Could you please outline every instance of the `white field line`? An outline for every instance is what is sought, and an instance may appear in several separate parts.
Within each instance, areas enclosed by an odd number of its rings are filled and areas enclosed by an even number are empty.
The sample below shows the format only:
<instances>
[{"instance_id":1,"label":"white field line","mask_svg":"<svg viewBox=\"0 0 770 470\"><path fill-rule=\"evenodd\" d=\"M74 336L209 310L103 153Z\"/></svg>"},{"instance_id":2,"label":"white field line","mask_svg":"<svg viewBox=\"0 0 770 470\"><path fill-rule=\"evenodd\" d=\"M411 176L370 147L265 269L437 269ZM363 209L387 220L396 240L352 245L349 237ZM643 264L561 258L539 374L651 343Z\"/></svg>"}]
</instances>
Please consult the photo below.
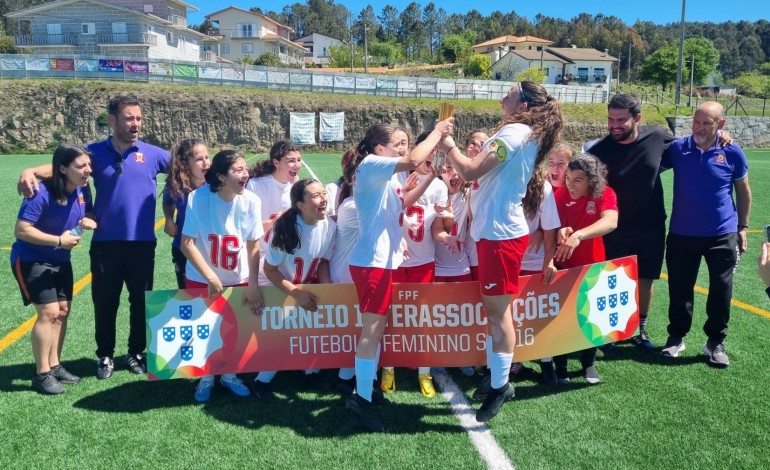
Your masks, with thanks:
<instances>
[{"instance_id":1,"label":"white field line","mask_svg":"<svg viewBox=\"0 0 770 470\"><path fill-rule=\"evenodd\" d=\"M433 369L432 374L444 397L448 401L453 412L458 418L462 427L466 430L472 443L489 469L500 470L513 470L514 468L507 455L494 438L486 424L476 422L475 412L470 406L463 393L444 369Z\"/></svg>"},{"instance_id":2,"label":"white field line","mask_svg":"<svg viewBox=\"0 0 770 470\"><path fill-rule=\"evenodd\" d=\"M317 176L307 162L308 161L303 160L302 164L308 171L310 173L312 178L317 180L320 181Z\"/></svg>"}]
</instances>

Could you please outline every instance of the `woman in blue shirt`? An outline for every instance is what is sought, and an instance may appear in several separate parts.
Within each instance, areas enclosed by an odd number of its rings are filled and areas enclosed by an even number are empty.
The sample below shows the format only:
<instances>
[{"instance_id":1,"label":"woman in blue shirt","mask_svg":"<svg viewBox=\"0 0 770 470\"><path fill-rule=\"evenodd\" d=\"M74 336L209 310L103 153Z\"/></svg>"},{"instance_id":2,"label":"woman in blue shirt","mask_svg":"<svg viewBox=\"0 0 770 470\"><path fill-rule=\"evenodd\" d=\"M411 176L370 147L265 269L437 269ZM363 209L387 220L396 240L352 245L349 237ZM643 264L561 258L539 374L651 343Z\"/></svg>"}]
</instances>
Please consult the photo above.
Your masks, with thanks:
<instances>
[{"instance_id":1,"label":"woman in blue shirt","mask_svg":"<svg viewBox=\"0 0 770 470\"><path fill-rule=\"evenodd\" d=\"M79 244L83 229L96 229L96 222L87 216L91 211L91 201L88 185L91 168L90 154L81 147L64 144L55 149L51 166L55 170L52 178L44 180L36 194L22 202L15 228L16 240L12 247L10 259L14 275L19 285L24 305L34 304L38 314L31 337L36 366L36 372L32 382L34 387L42 393L57 394L64 392L61 383L76 383L80 378L68 372L60 363L61 351L66 331L67 319L73 295L73 274L70 259L70 250Z\"/></svg>"}]
</instances>

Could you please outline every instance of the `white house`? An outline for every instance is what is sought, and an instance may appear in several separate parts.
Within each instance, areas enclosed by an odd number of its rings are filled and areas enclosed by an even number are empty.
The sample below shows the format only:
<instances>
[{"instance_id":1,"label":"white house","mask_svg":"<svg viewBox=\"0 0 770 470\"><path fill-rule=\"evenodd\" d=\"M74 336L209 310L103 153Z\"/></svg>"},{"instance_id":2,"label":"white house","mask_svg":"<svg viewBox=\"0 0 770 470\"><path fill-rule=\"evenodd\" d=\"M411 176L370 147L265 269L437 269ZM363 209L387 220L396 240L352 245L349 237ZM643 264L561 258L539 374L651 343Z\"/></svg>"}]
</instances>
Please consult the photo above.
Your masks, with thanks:
<instances>
[{"instance_id":1,"label":"white house","mask_svg":"<svg viewBox=\"0 0 770 470\"><path fill-rule=\"evenodd\" d=\"M540 67L544 68L546 73L546 79L544 83L562 83L556 79L563 74L564 68L568 61L558 56L551 53L546 49L539 50L513 50L506 53L496 62L492 66L493 78L497 80L505 80L512 81L517 73L526 69Z\"/></svg>"},{"instance_id":2,"label":"white house","mask_svg":"<svg viewBox=\"0 0 770 470\"><path fill-rule=\"evenodd\" d=\"M197 11L197 7L178 0L57 0L6 14L7 18L15 20L18 26L14 41L15 46L28 53L45 54L51 56L96 55L104 57L140 60L154 59L198 62L200 58L200 43L207 36L187 27L187 10Z\"/></svg>"},{"instance_id":3,"label":"white house","mask_svg":"<svg viewBox=\"0 0 770 470\"><path fill-rule=\"evenodd\" d=\"M344 41L319 33L313 33L304 37L295 40L294 42L305 48L305 60L306 64L311 64L317 66L324 66L330 64L330 47L344 45Z\"/></svg>"},{"instance_id":4,"label":"white house","mask_svg":"<svg viewBox=\"0 0 770 470\"><path fill-rule=\"evenodd\" d=\"M284 64L304 64L305 48L291 41L290 36L294 31L291 27L281 24L266 16L236 7L230 6L205 16L214 24L215 31L210 34L211 40L204 43L204 50L211 51L224 59L231 61L237 61L247 56L254 59L268 52L275 53Z\"/></svg>"},{"instance_id":5,"label":"white house","mask_svg":"<svg viewBox=\"0 0 770 470\"><path fill-rule=\"evenodd\" d=\"M526 51L539 50L546 46L550 46L554 42L533 36L520 36L506 35L483 42L471 47L475 53L488 55L492 61L494 63L501 59L505 54L511 51Z\"/></svg>"}]
</instances>

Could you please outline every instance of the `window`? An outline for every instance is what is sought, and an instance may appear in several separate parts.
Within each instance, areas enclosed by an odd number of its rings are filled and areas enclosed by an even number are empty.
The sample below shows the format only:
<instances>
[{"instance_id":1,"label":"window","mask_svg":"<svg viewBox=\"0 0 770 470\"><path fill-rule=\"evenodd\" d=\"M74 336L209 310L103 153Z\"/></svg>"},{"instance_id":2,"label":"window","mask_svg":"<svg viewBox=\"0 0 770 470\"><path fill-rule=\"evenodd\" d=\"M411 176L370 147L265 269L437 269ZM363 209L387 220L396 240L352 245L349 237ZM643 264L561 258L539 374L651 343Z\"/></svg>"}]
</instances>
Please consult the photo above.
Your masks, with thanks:
<instances>
[{"instance_id":1,"label":"window","mask_svg":"<svg viewBox=\"0 0 770 470\"><path fill-rule=\"evenodd\" d=\"M61 44L63 38L61 32L61 24L47 24L47 28L48 38L49 44Z\"/></svg>"},{"instance_id":2,"label":"window","mask_svg":"<svg viewBox=\"0 0 770 470\"><path fill-rule=\"evenodd\" d=\"M95 23L81 23L81 33L84 35L94 35L95 33Z\"/></svg>"},{"instance_id":3,"label":"window","mask_svg":"<svg viewBox=\"0 0 770 470\"><path fill-rule=\"evenodd\" d=\"M174 40L174 33L169 31L170 32L166 32L166 39L168 44L173 44Z\"/></svg>"},{"instance_id":4,"label":"window","mask_svg":"<svg viewBox=\"0 0 770 470\"><path fill-rule=\"evenodd\" d=\"M597 81L604 81L606 78L605 69L603 68L594 68L594 79Z\"/></svg>"},{"instance_id":5,"label":"window","mask_svg":"<svg viewBox=\"0 0 770 470\"><path fill-rule=\"evenodd\" d=\"M243 43L242 46L242 52L245 53L253 53L253 43Z\"/></svg>"},{"instance_id":6,"label":"window","mask_svg":"<svg viewBox=\"0 0 770 470\"><path fill-rule=\"evenodd\" d=\"M578 68L578 80L580 80L584 81L588 80L588 68Z\"/></svg>"},{"instance_id":7,"label":"window","mask_svg":"<svg viewBox=\"0 0 770 470\"><path fill-rule=\"evenodd\" d=\"M128 38L126 33L127 31L125 22L116 22L112 24L113 42L118 43L124 43L128 42Z\"/></svg>"},{"instance_id":8,"label":"window","mask_svg":"<svg viewBox=\"0 0 770 470\"><path fill-rule=\"evenodd\" d=\"M202 47L202 51L206 52L207 51L212 51L212 45L203 45Z\"/></svg>"},{"instance_id":9,"label":"window","mask_svg":"<svg viewBox=\"0 0 770 470\"><path fill-rule=\"evenodd\" d=\"M222 44L221 47L221 53L224 54L230 54L230 45L228 44Z\"/></svg>"},{"instance_id":10,"label":"window","mask_svg":"<svg viewBox=\"0 0 770 470\"><path fill-rule=\"evenodd\" d=\"M254 37L254 24L236 24L236 37L243 38L249 38Z\"/></svg>"}]
</instances>

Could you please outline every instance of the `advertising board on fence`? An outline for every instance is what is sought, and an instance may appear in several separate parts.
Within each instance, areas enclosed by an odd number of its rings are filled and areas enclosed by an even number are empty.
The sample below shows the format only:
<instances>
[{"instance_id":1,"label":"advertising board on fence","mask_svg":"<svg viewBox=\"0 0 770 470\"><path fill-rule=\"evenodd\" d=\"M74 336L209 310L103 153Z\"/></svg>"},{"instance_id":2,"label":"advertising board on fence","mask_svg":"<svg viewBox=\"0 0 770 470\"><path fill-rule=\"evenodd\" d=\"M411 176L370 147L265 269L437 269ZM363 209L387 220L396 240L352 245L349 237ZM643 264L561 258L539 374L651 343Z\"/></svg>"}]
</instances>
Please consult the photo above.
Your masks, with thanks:
<instances>
[{"instance_id":1,"label":"advertising board on fence","mask_svg":"<svg viewBox=\"0 0 770 470\"><path fill-rule=\"evenodd\" d=\"M355 288L352 284L302 286L319 296L319 308L313 312L304 310L275 287L262 287L266 308L258 316L242 305L244 288L226 288L221 296L209 300L206 289L146 292L148 379L190 378L213 374L318 368L352 367L361 323ZM639 326L636 257L628 257L561 271L551 285L544 285L540 276L521 277L519 294L513 298L512 308L516 340L515 359L522 361L563 354L631 337ZM443 367L481 365L485 363L486 316L483 310L477 283L394 284L389 322L381 343L381 363L407 367L426 366Z\"/></svg>"}]
</instances>

